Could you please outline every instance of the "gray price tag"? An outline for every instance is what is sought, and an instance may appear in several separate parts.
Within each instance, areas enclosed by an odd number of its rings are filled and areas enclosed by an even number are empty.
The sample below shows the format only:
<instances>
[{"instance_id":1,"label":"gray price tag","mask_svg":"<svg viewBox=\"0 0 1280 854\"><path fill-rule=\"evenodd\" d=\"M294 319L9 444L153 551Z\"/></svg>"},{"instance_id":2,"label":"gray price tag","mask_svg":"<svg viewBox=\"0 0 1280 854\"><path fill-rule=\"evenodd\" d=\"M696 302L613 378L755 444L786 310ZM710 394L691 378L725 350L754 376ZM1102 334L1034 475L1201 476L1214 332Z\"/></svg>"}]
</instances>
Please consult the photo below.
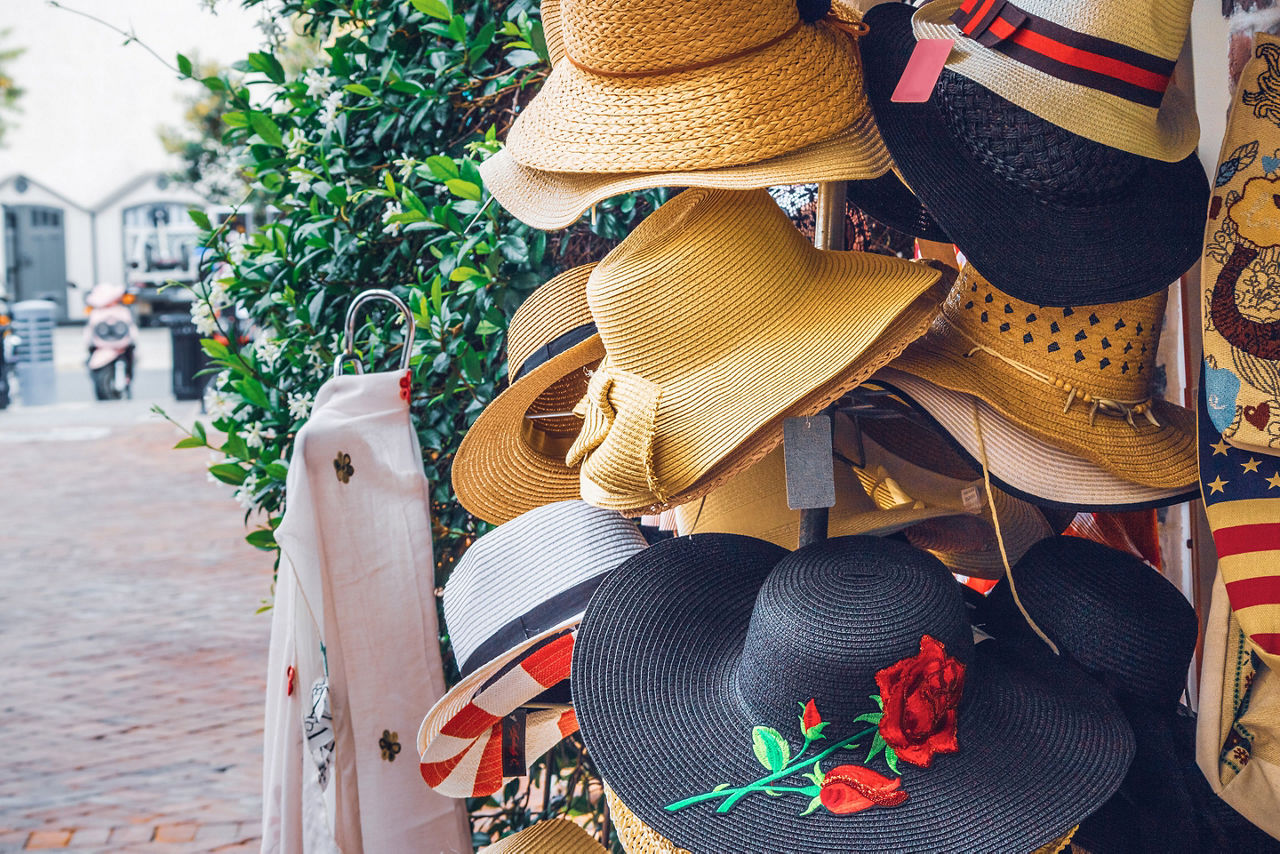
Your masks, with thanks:
<instances>
[{"instance_id":1,"label":"gray price tag","mask_svg":"<svg viewBox=\"0 0 1280 854\"><path fill-rule=\"evenodd\" d=\"M832 423L829 415L820 415L788 418L784 422L784 455L788 508L798 510L832 507L836 503L832 439Z\"/></svg>"}]
</instances>

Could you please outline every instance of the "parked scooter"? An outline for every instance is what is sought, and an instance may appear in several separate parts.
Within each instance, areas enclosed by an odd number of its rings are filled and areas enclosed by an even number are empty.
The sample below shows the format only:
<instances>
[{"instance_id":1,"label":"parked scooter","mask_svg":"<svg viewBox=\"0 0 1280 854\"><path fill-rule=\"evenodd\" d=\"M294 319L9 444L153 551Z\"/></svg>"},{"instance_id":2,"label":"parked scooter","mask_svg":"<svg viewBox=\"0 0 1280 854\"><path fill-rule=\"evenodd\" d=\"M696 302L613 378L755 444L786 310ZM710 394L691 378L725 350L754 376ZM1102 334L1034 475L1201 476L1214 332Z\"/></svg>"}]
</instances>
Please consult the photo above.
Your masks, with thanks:
<instances>
[{"instance_id":1,"label":"parked scooter","mask_svg":"<svg viewBox=\"0 0 1280 854\"><path fill-rule=\"evenodd\" d=\"M131 386L133 381L135 345L138 338L138 330L130 307L135 297L122 286L100 282L84 297L89 313L85 330L85 339L89 354L87 364L97 400L108 400L131 396Z\"/></svg>"}]
</instances>

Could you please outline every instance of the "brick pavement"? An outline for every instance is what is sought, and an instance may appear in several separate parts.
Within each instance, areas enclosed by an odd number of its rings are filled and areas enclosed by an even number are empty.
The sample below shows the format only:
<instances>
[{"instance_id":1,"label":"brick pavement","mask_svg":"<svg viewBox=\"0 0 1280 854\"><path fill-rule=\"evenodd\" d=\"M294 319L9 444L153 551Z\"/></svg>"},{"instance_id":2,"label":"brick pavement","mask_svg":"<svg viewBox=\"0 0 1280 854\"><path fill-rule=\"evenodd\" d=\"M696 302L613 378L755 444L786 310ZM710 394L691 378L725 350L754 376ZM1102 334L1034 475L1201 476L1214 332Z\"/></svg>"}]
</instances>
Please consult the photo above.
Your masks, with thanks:
<instances>
[{"instance_id":1,"label":"brick pavement","mask_svg":"<svg viewBox=\"0 0 1280 854\"><path fill-rule=\"evenodd\" d=\"M254 612L269 594L271 558L243 543L242 515L224 487L206 482L201 451L171 451L175 431L164 423L113 423L107 428L32 428L34 410L0 412L0 745L0 852L53 848L121 852L256 851L259 843L262 692L269 618Z\"/></svg>"}]
</instances>

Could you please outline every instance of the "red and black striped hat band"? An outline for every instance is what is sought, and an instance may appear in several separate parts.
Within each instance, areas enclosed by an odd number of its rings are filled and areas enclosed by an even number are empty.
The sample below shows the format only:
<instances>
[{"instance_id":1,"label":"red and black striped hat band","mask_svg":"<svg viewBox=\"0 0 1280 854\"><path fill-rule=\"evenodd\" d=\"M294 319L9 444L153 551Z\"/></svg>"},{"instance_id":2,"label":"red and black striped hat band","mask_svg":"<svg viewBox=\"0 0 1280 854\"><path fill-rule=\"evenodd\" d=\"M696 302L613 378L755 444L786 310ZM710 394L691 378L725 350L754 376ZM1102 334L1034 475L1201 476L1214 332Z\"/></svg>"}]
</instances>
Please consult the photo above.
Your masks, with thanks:
<instances>
[{"instance_id":1,"label":"red and black striped hat band","mask_svg":"<svg viewBox=\"0 0 1280 854\"><path fill-rule=\"evenodd\" d=\"M1148 107L1159 108L1173 71L1175 62L1111 41L1071 30L1022 10L1005 0L965 0L951 19L966 36L1017 61L1061 80L1105 92Z\"/></svg>"}]
</instances>

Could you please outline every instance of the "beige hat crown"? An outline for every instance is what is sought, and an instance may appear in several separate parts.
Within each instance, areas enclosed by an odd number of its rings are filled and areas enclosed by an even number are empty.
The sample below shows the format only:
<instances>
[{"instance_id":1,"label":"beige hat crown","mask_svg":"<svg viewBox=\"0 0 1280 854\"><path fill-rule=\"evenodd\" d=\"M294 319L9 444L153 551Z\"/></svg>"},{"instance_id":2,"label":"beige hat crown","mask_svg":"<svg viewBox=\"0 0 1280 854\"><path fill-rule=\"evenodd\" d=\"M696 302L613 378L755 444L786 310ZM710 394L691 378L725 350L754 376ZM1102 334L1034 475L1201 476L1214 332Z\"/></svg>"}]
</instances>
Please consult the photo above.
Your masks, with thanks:
<instances>
[{"instance_id":1,"label":"beige hat crown","mask_svg":"<svg viewBox=\"0 0 1280 854\"><path fill-rule=\"evenodd\" d=\"M560 336L592 323L592 317L583 285L585 279L594 265L586 265L559 275L536 289L521 305L512 317L507 332L507 356L510 376L514 377L532 354Z\"/></svg>"},{"instance_id":2,"label":"beige hat crown","mask_svg":"<svg viewBox=\"0 0 1280 854\"><path fill-rule=\"evenodd\" d=\"M795 0L739 0L735 2L712 2L705 0L647 0L638 3L625 0L562 0L561 7L564 47L573 63L614 74L641 72L658 73L721 59L784 34L799 21Z\"/></svg>"}]
</instances>

